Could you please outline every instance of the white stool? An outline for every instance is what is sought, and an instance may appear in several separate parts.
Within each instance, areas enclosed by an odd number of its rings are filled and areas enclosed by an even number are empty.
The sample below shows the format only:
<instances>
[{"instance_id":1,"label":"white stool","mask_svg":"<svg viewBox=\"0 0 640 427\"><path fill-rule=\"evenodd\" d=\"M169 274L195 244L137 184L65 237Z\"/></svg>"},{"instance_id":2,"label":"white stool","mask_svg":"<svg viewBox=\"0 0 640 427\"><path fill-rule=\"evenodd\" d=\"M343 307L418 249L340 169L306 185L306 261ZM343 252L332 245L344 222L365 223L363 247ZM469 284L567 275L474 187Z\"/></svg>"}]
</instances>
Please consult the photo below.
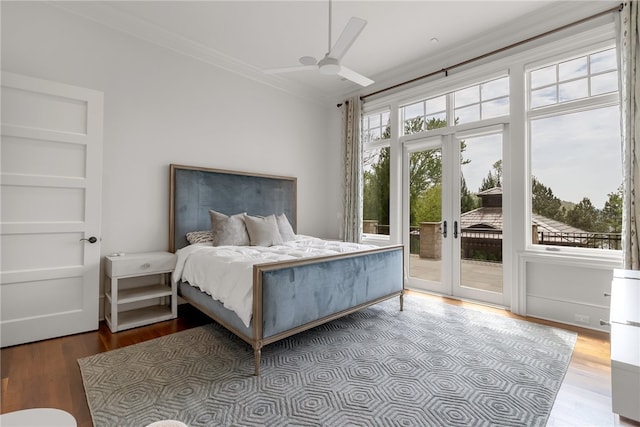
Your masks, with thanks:
<instances>
[{"instance_id":1,"label":"white stool","mask_svg":"<svg viewBox=\"0 0 640 427\"><path fill-rule=\"evenodd\" d=\"M74 417L69 413L59 409L51 408L33 408L11 412L0 415L0 426L5 427L77 427L77 423Z\"/></svg>"}]
</instances>

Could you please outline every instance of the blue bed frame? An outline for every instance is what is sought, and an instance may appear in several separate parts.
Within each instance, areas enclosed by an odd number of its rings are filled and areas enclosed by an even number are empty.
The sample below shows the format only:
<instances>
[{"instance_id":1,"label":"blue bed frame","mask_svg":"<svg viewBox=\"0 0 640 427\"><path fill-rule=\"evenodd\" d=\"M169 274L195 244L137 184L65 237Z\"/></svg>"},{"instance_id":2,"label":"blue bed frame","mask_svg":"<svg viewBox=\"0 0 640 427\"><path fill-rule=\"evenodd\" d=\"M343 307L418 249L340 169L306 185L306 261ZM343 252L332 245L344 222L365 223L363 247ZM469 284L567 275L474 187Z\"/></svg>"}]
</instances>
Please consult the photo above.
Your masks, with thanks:
<instances>
[{"instance_id":1,"label":"blue bed frame","mask_svg":"<svg viewBox=\"0 0 640 427\"><path fill-rule=\"evenodd\" d=\"M403 246L397 245L341 255L255 265L253 271L253 317L249 328L231 311L205 293L187 283L179 283L179 292L181 297L251 345L254 351L255 375L259 375L261 352L263 346L391 298L399 297L402 311L404 289ZM187 232L210 229L209 208L230 215L243 212L253 215L286 214L293 228L297 230L296 201L296 179L291 177L273 176L171 164L170 169L170 251L174 252L188 244L185 237Z\"/></svg>"}]
</instances>

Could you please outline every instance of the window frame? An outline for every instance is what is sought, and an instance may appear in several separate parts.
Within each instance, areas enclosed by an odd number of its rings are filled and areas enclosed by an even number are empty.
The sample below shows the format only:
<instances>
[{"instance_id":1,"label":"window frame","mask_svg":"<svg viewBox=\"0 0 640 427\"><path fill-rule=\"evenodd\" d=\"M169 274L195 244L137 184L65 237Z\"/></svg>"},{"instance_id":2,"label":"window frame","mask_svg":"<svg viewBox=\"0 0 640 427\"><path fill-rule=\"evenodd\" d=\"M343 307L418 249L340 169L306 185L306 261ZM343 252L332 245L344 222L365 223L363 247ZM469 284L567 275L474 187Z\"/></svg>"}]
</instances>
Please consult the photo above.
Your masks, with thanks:
<instances>
[{"instance_id":1,"label":"window frame","mask_svg":"<svg viewBox=\"0 0 640 427\"><path fill-rule=\"evenodd\" d=\"M362 121L367 117L378 114L382 116L385 112L389 114L390 137L385 139L369 141L362 141L362 186L361 190L363 195L362 206L362 221L360 226L361 232L361 240L381 244L387 244L391 239L391 231L389 235L366 233L364 231L364 185L364 165L365 153L368 151L373 151L388 147L391 151L391 141L393 138L393 128L391 125L393 112L389 106L373 109L368 111L363 109L362 116ZM392 208L391 203L391 196L390 194L389 207L390 212ZM391 187L391 176L389 186ZM380 130L383 127L381 122ZM364 129L362 133L364 134Z\"/></svg>"},{"instance_id":2,"label":"window frame","mask_svg":"<svg viewBox=\"0 0 640 427\"><path fill-rule=\"evenodd\" d=\"M535 120L588 111L594 111L602 108L620 106L620 95L618 91L567 101L558 101L552 104L536 107L531 107L531 72L546 66L555 65L589 55L612 48L617 49L616 40L609 40L579 48L569 47L562 52L556 52L554 55L525 64L523 69L525 82L524 89L525 108L524 115L524 123L526 132L525 145L527 159L526 164L526 215L525 224L526 234L525 248L527 252L540 255L544 254L560 257L567 256L576 259L592 258L605 260L620 259L622 252L621 250L549 245L533 243L531 230L532 226L532 169L531 160L532 141L531 124ZM593 74L588 72L585 77L589 79ZM557 79L554 84L558 87L560 83Z\"/></svg>"}]
</instances>

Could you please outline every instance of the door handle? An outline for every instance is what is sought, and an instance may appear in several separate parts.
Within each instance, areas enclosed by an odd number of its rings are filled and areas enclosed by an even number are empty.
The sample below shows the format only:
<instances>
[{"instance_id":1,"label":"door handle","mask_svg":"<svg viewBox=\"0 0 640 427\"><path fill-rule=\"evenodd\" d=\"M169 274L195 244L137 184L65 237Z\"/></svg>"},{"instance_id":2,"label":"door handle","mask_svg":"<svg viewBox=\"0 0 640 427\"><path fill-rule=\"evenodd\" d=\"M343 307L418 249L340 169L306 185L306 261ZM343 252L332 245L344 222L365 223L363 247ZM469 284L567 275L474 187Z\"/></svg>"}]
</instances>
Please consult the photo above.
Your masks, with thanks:
<instances>
[{"instance_id":1,"label":"door handle","mask_svg":"<svg viewBox=\"0 0 640 427\"><path fill-rule=\"evenodd\" d=\"M456 221L454 221L454 238L457 238L458 236L458 222Z\"/></svg>"},{"instance_id":2,"label":"door handle","mask_svg":"<svg viewBox=\"0 0 640 427\"><path fill-rule=\"evenodd\" d=\"M442 234L445 239L447 236L447 221L445 221L447 220L443 221L443 229Z\"/></svg>"},{"instance_id":3,"label":"door handle","mask_svg":"<svg viewBox=\"0 0 640 427\"><path fill-rule=\"evenodd\" d=\"M83 238L79 240L81 241L87 241L92 244L97 242L97 238L94 236L92 236L88 238Z\"/></svg>"}]
</instances>

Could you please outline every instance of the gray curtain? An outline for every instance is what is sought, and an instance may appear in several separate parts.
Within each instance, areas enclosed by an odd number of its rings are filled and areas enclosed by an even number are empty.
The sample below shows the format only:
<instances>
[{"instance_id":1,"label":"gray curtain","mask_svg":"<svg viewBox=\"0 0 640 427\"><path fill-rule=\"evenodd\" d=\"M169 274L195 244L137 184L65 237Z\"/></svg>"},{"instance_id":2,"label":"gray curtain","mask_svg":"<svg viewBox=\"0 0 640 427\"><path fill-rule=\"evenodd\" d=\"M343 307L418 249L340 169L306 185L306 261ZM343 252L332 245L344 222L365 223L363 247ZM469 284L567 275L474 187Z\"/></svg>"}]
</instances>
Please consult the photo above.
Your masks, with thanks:
<instances>
[{"instance_id":1,"label":"gray curtain","mask_svg":"<svg viewBox=\"0 0 640 427\"><path fill-rule=\"evenodd\" d=\"M344 149L344 206L342 230L344 241L359 243L361 239L362 187L362 166L361 162L362 154L361 134L360 130L361 122L361 102L359 97L354 97L342 104L342 145Z\"/></svg>"},{"instance_id":2,"label":"gray curtain","mask_svg":"<svg viewBox=\"0 0 640 427\"><path fill-rule=\"evenodd\" d=\"M621 127L623 146L623 162L624 184L623 215L622 240L625 269L640 270L640 242L638 233L640 226L637 208L640 204L640 189L635 188L640 184L640 146L636 146L640 138L640 89L637 72L640 67L640 40L638 30L638 13L639 5L637 1L632 1L625 4L619 18L619 33L621 100Z\"/></svg>"}]
</instances>

